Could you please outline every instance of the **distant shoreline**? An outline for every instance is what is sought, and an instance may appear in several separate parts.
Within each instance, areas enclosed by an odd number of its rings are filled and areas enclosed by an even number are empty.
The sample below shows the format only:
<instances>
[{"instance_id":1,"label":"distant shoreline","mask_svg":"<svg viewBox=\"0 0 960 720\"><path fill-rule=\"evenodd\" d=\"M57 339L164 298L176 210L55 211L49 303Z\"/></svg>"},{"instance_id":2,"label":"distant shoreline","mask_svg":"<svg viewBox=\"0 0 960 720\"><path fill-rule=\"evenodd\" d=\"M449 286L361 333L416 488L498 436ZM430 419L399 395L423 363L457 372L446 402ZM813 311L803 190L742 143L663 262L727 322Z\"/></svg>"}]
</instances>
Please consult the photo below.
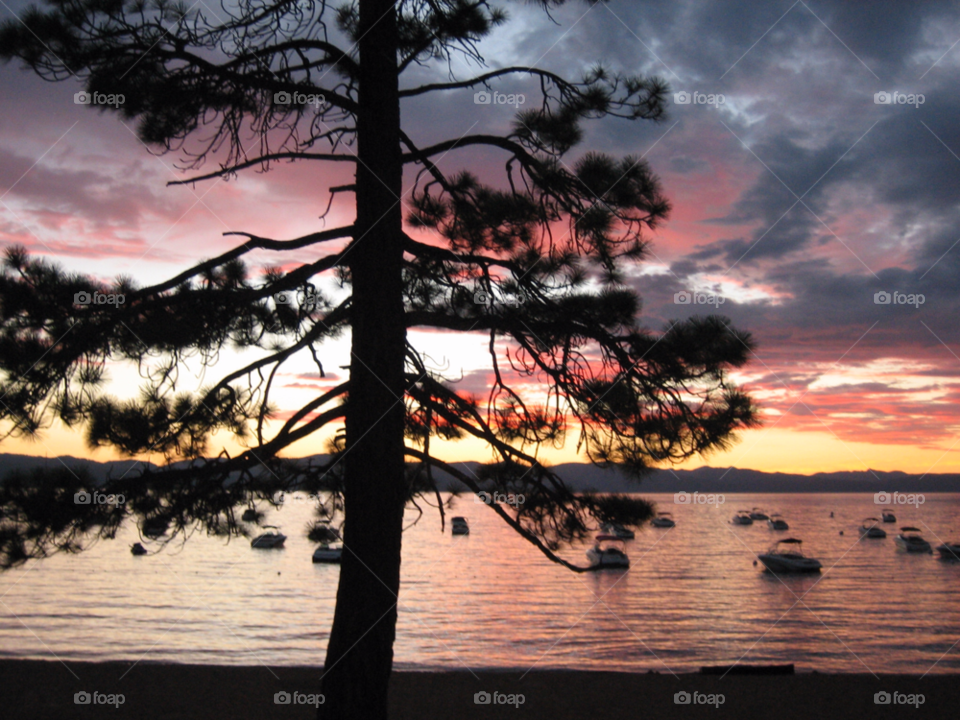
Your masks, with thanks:
<instances>
[{"instance_id":1,"label":"distant shoreline","mask_svg":"<svg viewBox=\"0 0 960 720\"><path fill-rule=\"evenodd\" d=\"M633 720L640 718L686 718L716 712L725 716L768 717L772 711L777 720L806 720L811 717L842 720L869 716L888 717L915 710L913 706L879 706L874 703L875 693L896 693L901 697L924 695L919 717L953 717L960 700L956 674L919 676L803 673L785 676L706 676L698 674L588 672L572 670L533 670L521 678L517 671L395 672L391 682L391 718L484 720L503 717ZM0 690L5 718L39 720L67 717L86 718L146 718L224 720L239 718L316 718L314 706L275 704L275 693L317 694L321 668L155 664L68 662L0 659ZM689 693L701 700L723 696L722 706L695 709L675 702L676 693ZM97 693L101 699L124 696L119 707L73 703L77 692ZM495 693L500 700L524 698L520 706L475 704L476 693Z\"/></svg>"},{"instance_id":2,"label":"distant shoreline","mask_svg":"<svg viewBox=\"0 0 960 720\"><path fill-rule=\"evenodd\" d=\"M881 492L922 493L960 492L960 473L929 473L921 475L894 471L852 471L822 472L806 475L793 473L765 472L747 469L702 467L692 470L655 470L638 482L627 477L617 469L602 469L585 463L566 463L551 467L574 492L596 491L600 492L673 493L681 491L707 493L873 493ZM158 467L135 460L101 462L67 456L56 458L0 453L0 480L11 471L27 472L38 467L61 468L66 466L87 472L94 482L102 482L108 477L121 477L139 465L156 471ZM433 473L442 491L468 491L459 481L438 469ZM326 456L318 455L296 459L301 462L318 464L326 461ZM474 471L479 462L462 462L455 465Z\"/></svg>"}]
</instances>

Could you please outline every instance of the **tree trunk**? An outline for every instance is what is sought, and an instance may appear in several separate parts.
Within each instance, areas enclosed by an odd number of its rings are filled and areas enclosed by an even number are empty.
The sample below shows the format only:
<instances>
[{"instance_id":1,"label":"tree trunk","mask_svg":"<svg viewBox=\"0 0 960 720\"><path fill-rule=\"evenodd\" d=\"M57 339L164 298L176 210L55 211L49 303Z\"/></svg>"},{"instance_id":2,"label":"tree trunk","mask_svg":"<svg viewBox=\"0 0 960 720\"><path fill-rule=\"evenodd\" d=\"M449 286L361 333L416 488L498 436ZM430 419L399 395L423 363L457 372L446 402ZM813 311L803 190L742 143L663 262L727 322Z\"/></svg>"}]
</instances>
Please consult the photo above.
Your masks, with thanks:
<instances>
[{"instance_id":1,"label":"tree trunk","mask_svg":"<svg viewBox=\"0 0 960 720\"><path fill-rule=\"evenodd\" d=\"M402 516L406 497L403 450L405 329L402 290L402 166L399 141L400 115L398 90L397 23L392 0L360 0L360 65L356 192L357 206L356 241L346 258L352 275L353 296L351 309L352 343L349 397L346 418L344 550L333 625L327 651L322 686L325 702L318 715L325 720L386 720L388 687L392 664L400 577Z\"/></svg>"}]
</instances>

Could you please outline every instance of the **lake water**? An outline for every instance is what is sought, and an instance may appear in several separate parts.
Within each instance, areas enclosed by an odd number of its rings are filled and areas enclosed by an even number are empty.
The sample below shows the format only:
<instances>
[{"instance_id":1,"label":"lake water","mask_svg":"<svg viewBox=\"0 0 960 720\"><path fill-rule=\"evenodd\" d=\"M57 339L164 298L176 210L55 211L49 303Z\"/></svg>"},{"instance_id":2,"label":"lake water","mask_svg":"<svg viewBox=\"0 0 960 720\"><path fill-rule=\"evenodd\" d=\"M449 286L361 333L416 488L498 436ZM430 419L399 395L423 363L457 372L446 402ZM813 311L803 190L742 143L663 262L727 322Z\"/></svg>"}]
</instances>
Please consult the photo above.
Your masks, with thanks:
<instances>
[{"instance_id":1,"label":"lake water","mask_svg":"<svg viewBox=\"0 0 960 720\"><path fill-rule=\"evenodd\" d=\"M683 672L708 664L793 662L800 671L942 673L960 669L960 564L896 551L892 535L899 525L917 525L934 546L945 540L960 540L960 494L927 495L921 507L895 507L899 523L886 526L886 540L860 540L857 529L863 518L880 514L872 495L728 495L722 507L674 505L672 496L645 495L676 516L675 529L645 529L627 544L631 570L576 574L550 562L469 495L458 500L454 513L469 518L470 536L440 534L438 517L428 515L406 533L395 666L402 669L561 668ZM133 558L128 547L134 532L77 556L59 556L0 575L0 656L71 660L116 660L285 666L322 664L332 617L339 567L311 564L312 546L302 534L312 509L301 497L267 516L289 536L284 550L252 550L246 540L225 541L200 535L150 556ZM822 575L775 578L754 566L755 555L786 535L803 538L805 553L823 561ZM735 510L756 506L782 513L791 525L787 533L771 531L764 522L742 527L729 524ZM576 547L565 554L583 564L585 547Z\"/></svg>"}]
</instances>

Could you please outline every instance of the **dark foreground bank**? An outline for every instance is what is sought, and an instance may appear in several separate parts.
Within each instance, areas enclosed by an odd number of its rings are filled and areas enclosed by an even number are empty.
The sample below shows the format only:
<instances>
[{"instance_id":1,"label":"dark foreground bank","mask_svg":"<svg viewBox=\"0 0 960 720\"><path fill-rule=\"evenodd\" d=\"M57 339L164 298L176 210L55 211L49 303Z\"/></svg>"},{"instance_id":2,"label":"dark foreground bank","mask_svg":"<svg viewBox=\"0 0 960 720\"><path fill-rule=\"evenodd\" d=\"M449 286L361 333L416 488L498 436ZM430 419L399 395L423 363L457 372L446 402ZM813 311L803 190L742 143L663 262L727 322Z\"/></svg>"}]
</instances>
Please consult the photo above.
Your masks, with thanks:
<instances>
[{"instance_id":1,"label":"dark foreground bank","mask_svg":"<svg viewBox=\"0 0 960 720\"><path fill-rule=\"evenodd\" d=\"M955 675L893 676L805 674L760 677L611 673L568 671L532 671L520 680L520 672L460 672L425 673L395 672L390 697L394 720L526 718L557 720L564 718L616 720L716 717L846 720L851 718L954 717L960 704L960 686ZM6 719L125 718L172 720L298 719L315 717L316 683L320 673L316 668L282 668L75 662L0 660L0 716Z\"/></svg>"}]
</instances>

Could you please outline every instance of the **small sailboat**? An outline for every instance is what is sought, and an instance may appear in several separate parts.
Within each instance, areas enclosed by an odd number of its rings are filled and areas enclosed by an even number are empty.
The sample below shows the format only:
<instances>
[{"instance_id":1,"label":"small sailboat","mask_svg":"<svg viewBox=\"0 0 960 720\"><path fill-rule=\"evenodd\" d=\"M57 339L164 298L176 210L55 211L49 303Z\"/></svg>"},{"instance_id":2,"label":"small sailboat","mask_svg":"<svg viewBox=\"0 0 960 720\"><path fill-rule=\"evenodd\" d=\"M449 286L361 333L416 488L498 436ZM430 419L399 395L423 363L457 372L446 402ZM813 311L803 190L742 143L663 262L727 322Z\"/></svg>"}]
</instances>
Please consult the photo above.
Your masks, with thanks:
<instances>
[{"instance_id":1,"label":"small sailboat","mask_svg":"<svg viewBox=\"0 0 960 720\"><path fill-rule=\"evenodd\" d=\"M454 535L467 535L470 533L469 526L466 519L460 516L451 518L451 533Z\"/></svg>"},{"instance_id":2,"label":"small sailboat","mask_svg":"<svg viewBox=\"0 0 960 720\"><path fill-rule=\"evenodd\" d=\"M251 542L251 547L259 549L271 549L282 548L287 536L283 535L276 526L264 526L265 532L255 538Z\"/></svg>"},{"instance_id":3,"label":"small sailboat","mask_svg":"<svg viewBox=\"0 0 960 720\"><path fill-rule=\"evenodd\" d=\"M624 569L629 567L629 560L625 552L623 540L613 535L599 534L595 540L595 544L586 554L591 564L591 569L595 570L617 568Z\"/></svg>"},{"instance_id":4,"label":"small sailboat","mask_svg":"<svg viewBox=\"0 0 960 720\"><path fill-rule=\"evenodd\" d=\"M751 518L750 513L746 511L738 511L736 515L732 519L733 524L740 525L753 525L753 518Z\"/></svg>"},{"instance_id":5,"label":"small sailboat","mask_svg":"<svg viewBox=\"0 0 960 720\"><path fill-rule=\"evenodd\" d=\"M671 512L660 512L657 516L651 520L651 525L660 528L670 528L675 527L676 523L673 518Z\"/></svg>"},{"instance_id":6,"label":"small sailboat","mask_svg":"<svg viewBox=\"0 0 960 720\"><path fill-rule=\"evenodd\" d=\"M909 553L928 553L932 554L932 549L930 543L923 539L918 528L912 527L900 527L901 533L895 537L895 541L899 549Z\"/></svg>"},{"instance_id":7,"label":"small sailboat","mask_svg":"<svg viewBox=\"0 0 960 720\"><path fill-rule=\"evenodd\" d=\"M336 564L341 562L342 556L342 547L332 547L327 543L321 543L319 547L313 552L312 559L312 563L332 563Z\"/></svg>"},{"instance_id":8,"label":"small sailboat","mask_svg":"<svg viewBox=\"0 0 960 720\"><path fill-rule=\"evenodd\" d=\"M758 556L760 560L769 571L776 574L785 573L799 573L820 572L822 568L821 562L815 559L804 556L801 549L802 541L795 538L789 538L779 541L764 554Z\"/></svg>"},{"instance_id":9,"label":"small sailboat","mask_svg":"<svg viewBox=\"0 0 960 720\"><path fill-rule=\"evenodd\" d=\"M860 527L860 533L861 537L865 537L871 539L882 539L887 537L887 533L881 528L877 526L881 521L878 518L872 517L865 519Z\"/></svg>"},{"instance_id":10,"label":"small sailboat","mask_svg":"<svg viewBox=\"0 0 960 720\"><path fill-rule=\"evenodd\" d=\"M137 542L132 545L130 549L131 553L135 556L142 556L148 554L147 550L141 543Z\"/></svg>"},{"instance_id":11,"label":"small sailboat","mask_svg":"<svg viewBox=\"0 0 960 720\"><path fill-rule=\"evenodd\" d=\"M777 513L772 513L767 520L768 523L768 527L772 530L784 531L789 529L789 525L781 515Z\"/></svg>"}]
</instances>

